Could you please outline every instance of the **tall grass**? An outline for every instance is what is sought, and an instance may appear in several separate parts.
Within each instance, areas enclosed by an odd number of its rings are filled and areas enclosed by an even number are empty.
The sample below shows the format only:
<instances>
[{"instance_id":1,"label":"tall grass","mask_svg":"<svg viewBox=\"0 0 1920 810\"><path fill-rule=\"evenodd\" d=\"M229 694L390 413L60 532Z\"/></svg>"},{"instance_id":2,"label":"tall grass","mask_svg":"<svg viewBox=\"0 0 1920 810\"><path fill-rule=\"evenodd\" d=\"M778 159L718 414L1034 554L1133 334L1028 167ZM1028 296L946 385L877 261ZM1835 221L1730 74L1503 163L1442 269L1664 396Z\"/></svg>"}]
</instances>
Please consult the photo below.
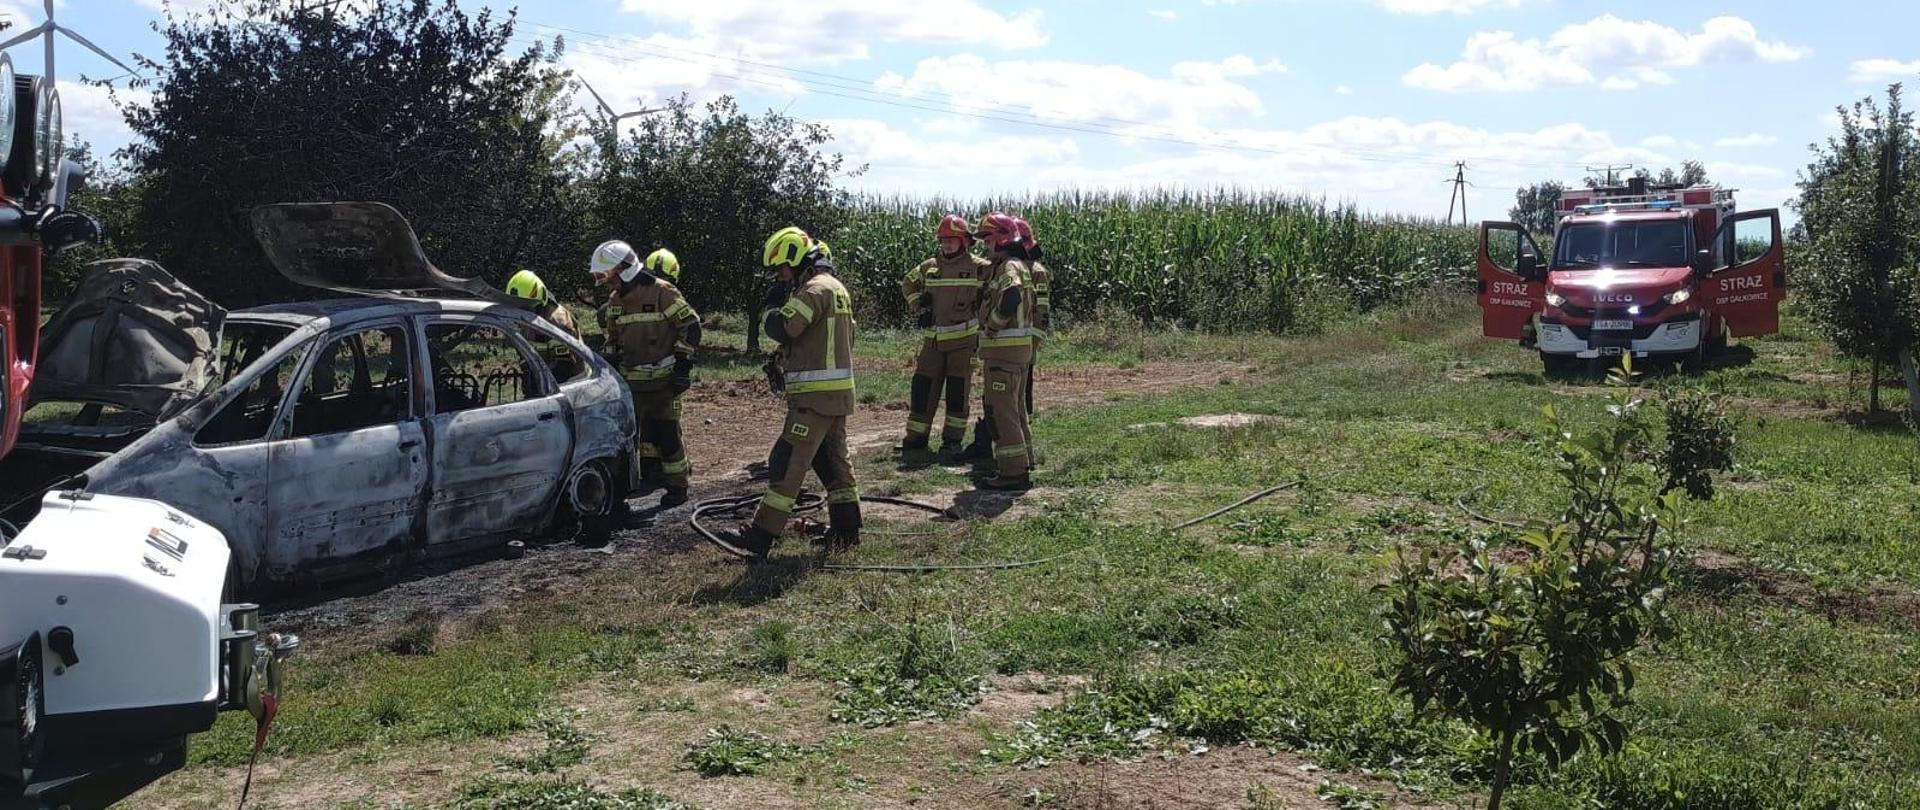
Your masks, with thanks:
<instances>
[{"instance_id":1,"label":"tall grass","mask_svg":"<svg viewBox=\"0 0 1920 810\"><path fill-rule=\"evenodd\" d=\"M1228 331L1311 331L1336 314L1366 310L1435 284L1464 284L1472 277L1473 231L1428 220L1367 215L1350 206L1273 192L1223 191L1059 192L1029 198L960 203L919 199L870 197L857 200L847 225L831 238L844 279L855 285L865 317L899 325L907 316L896 287L906 271L935 252L932 229L942 215L956 211L976 219L982 212L1000 210L1026 217L1034 226L1054 273L1054 307L1065 318L1087 318L1102 308L1117 309L1148 323Z\"/></svg>"}]
</instances>

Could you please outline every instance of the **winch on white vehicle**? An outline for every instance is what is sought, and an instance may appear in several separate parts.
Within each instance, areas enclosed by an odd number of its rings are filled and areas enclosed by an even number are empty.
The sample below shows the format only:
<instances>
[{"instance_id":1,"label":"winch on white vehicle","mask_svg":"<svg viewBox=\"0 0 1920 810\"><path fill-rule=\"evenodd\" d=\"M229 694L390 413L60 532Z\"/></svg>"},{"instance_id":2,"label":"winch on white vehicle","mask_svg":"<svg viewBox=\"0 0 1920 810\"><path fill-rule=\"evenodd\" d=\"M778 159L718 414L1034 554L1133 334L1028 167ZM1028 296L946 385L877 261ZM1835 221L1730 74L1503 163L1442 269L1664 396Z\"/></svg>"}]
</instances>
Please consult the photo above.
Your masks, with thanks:
<instances>
[{"instance_id":1,"label":"winch on white vehicle","mask_svg":"<svg viewBox=\"0 0 1920 810\"><path fill-rule=\"evenodd\" d=\"M225 537L202 521L157 501L66 491L46 495L37 518L0 549L0 729L0 807L105 807L184 763L186 736L210 729L219 711L246 709L265 717L278 697L280 660L298 647L297 637L259 634L257 605L223 604L220 597L231 557Z\"/></svg>"}]
</instances>

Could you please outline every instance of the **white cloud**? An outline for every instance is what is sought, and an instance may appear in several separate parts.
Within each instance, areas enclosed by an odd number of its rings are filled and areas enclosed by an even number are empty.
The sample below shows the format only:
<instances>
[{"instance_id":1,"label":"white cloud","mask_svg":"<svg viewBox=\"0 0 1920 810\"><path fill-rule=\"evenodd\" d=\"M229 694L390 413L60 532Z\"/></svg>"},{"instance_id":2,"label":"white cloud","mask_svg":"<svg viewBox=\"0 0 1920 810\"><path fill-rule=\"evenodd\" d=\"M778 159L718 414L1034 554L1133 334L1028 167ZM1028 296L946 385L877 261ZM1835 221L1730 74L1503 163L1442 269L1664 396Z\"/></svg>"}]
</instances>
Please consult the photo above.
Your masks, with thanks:
<instances>
[{"instance_id":1,"label":"white cloud","mask_svg":"<svg viewBox=\"0 0 1920 810\"><path fill-rule=\"evenodd\" d=\"M152 92L141 89L120 89L116 90L69 80L61 80L56 83L61 99L63 128L68 138L84 140L93 145L96 156L105 157L107 153L130 142L132 135L113 99L116 94L122 103L146 104L151 101Z\"/></svg>"},{"instance_id":2,"label":"white cloud","mask_svg":"<svg viewBox=\"0 0 1920 810\"><path fill-rule=\"evenodd\" d=\"M1149 15L1168 21L1173 21L1178 19L1178 15L1176 11L1167 9L1154 9L1147 12Z\"/></svg>"},{"instance_id":3,"label":"white cloud","mask_svg":"<svg viewBox=\"0 0 1920 810\"><path fill-rule=\"evenodd\" d=\"M762 59L828 62L868 58L870 40L994 45L1003 48L1030 48L1045 44L1047 38L1040 28L1041 14L1033 9L1009 15L982 6L974 0L947 0L941 3L904 3L891 0L810 0L801 4L783 0L623 0L622 10L641 14L652 21L683 26L694 39L720 40L728 44L727 50Z\"/></svg>"},{"instance_id":4,"label":"white cloud","mask_svg":"<svg viewBox=\"0 0 1920 810\"><path fill-rule=\"evenodd\" d=\"M1856 60L1850 64L1848 81L1863 83L1873 83L1903 81L1920 77L1920 60L1905 62L1884 58Z\"/></svg>"},{"instance_id":5,"label":"white cloud","mask_svg":"<svg viewBox=\"0 0 1920 810\"><path fill-rule=\"evenodd\" d=\"M1340 85L1335 88L1335 93L1342 95L1352 95L1354 91L1350 86L1344 85Z\"/></svg>"},{"instance_id":6,"label":"white cloud","mask_svg":"<svg viewBox=\"0 0 1920 810\"><path fill-rule=\"evenodd\" d=\"M990 61L973 54L922 59L909 77L889 72L874 83L879 90L904 95L934 94L959 99L965 104L1027 111L1044 120L1081 122L1108 119L1163 122L1171 126L1196 125L1209 116L1222 113L1258 114L1264 109L1258 94L1237 80L1287 71L1278 61L1257 62L1246 55L1235 55L1219 62L1181 62L1172 66L1167 77L1150 76L1122 66L1053 61Z\"/></svg>"},{"instance_id":7,"label":"white cloud","mask_svg":"<svg viewBox=\"0 0 1920 810\"><path fill-rule=\"evenodd\" d=\"M1777 136L1760 133L1753 133L1748 135L1723 137L1715 140L1714 144L1715 148L1744 148L1770 146L1778 142Z\"/></svg>"},{"instance_id":8,"label":"white cloud","mask_svg":"<svg viewBox=\"0 0 1920 810\"><path fill-rule=\"evenodd\" d=\"M1700 144L1695 141L1682 139L1668 135L1657 135L1642 139L1639 145L1651 149L1696 151L1700 149Z\"/></svg>"},{"instance_id":9,"label":"white cloud","mask_svg":"<svg viewBox=\"0 0 1920 810\"><path fill-rule=\"evenodd\" d=\"M687 57L688 52L713 53L722 45L717 40L656 35L569 45L561 64L592 86L617 113L657 104L685 92L696 104L726 93L740 94L744 92L802 94L806 88L788 73L715 59ZM576 103L587 110L596 108L595 100L583 90L577 94Z\"/></svg>"},{"instance_id":10,"label":"white cloud","mask_svg":"<svg viewBox=\"0 0 1920 810\"><path fill-rule=\"evenodd\" d=\"M1080 148L1073 138L1002 135L956 139L934 139L896 128L887 122L871 119L833 119L824 121L834 138L828 149L843 153L851 164L870 163L875 171L908 169L971 172L987 167L1000 170L1073 163L1080 157Z\"/></svg>"},{"instance_id":11,"label":"white cloud","mask_svg":"<svg viewBox=\"0 0 1920 810\"><path fill-rule=\"evenodd\" d=\"M1404 74L1403 81L1410 86L1439 91L1526 91L1544 87L1598 84L1609 90L1630 90L1646 84L1671 84L1674 80L1668 70L1714 64L1795 61L1809 56L1810 50L1783 42L1762 39L1751 23L1739 17L1723 16L1707 20L1698 32L1684 32L1653 21L1630 21L1609 14L1561 28L1546 39L1520 39L1509 31L1486 31L1470 35L1460 59L1445 66L1423 63Z\"/></svg>"}]
</instances>

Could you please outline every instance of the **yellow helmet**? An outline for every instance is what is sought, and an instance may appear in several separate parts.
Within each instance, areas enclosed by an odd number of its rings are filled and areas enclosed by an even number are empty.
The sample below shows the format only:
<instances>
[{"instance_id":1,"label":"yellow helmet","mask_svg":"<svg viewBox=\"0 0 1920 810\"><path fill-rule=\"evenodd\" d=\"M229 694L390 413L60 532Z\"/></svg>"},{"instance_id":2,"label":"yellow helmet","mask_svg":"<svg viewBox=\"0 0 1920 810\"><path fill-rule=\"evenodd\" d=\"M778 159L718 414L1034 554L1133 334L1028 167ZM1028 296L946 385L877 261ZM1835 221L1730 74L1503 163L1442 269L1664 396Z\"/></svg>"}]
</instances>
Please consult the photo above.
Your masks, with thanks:
<instances>
[{"instance_id":1,"label":"yellow helmet","mask_svg":"<svg viewBox=\"0 0 1920 810\"><path fill-rule=\"evenodd\" d=\"M831 261L833 257L830 246L825 241L815 241L814 247L824 259Z\"/></svg>"},{"instance_id":2,"label":"yellow helmet","mask_svg":"<svg viewBox=\"0 0 1920 810\"><path fill-rule=\"evenodd\" d=\"M532 270L522 270L515 273L506 284L505 291L515 297L543 304L551 303L551 294L542 280Z\"/></svg>"},{"instance_id":3,"label":"yellow helmet","mask_svg":"<svg viewBox=\"0 0 1920 810\"><path fill-rule=\"evenodd\" d=\"M790 226L776 232L766 241L763 251L763 265L767 267L784 266L799 267L807 253L813 248L813 241L806 233L797 227Z\"/></svg>"},{"instance_id":4,"label":"yellow helmet","mask_svg":"<svg viewBox=\"0 0 1920 810\"><path fill-rule=\"evenodd\" d=\"M645 269L656 276L664 278L677 284L680 274L680 264L674 253L667 249L661 248L651 253L645 260Z\"/></svg>"}]
</instances>

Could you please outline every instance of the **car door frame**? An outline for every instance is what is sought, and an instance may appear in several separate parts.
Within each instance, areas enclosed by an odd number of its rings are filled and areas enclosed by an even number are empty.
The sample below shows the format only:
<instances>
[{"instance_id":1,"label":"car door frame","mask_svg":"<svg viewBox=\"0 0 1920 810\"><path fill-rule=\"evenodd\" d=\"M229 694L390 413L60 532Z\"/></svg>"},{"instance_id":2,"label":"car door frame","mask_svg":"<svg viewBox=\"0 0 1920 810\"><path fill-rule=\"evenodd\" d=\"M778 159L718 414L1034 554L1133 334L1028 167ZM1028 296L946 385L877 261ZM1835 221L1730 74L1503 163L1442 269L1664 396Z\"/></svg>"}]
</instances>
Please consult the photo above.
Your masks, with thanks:
<instances>
[{"instance_id":1,"label":"car door frame","mask_svg":"<svg viewBox=\"0 0 1920 810\"><path fill-rule=\"evenodd\" d=\"M1734 337L1745 337L1771 334L1779 331L1779 309L1786 293L1785 246L1778 209L1757 209L1730 215L1719 224L1714 239L1714 268L1704 282L1705 308L1721 320ZM1735 264L1730 263L1736 252L1737 222L1764 219L1771 219L1771 246L1766 252L1753 259Z\"/></svg>"},{"instance_id":2,"label":"car door frame","mask_svg":"<svg viewBox=\"0 0 1920 810\"><path fill-rule=\"evenodd\" d=\"M1517 340L1523 338L1534 317L1544 311L1548 262L1525 227L1513 222L1484 221L1478 230L1478 243L1476 251L1477 301L1482 313L1483 336ZM1520 257L1527 255L1523 248L1530 248L1536 264L1535 278L1509 271L1495 262L1490 253L1489 236L1492 231L1515 231L1521 237L1516 242L1515 270L1519 270Z\"/></svg>"},{"instance_id":3,"label":"car door frame","mask_svg":"<svg viewBox=\"0 0 1920 810\"><path fill-rule=\"evenodd\" d=\"M395 454L408 458L414 470L411 477L413 491L405 511L407 530L381 543L342 556L335 554L295 559L279 566L274 550L289 515L276 496L273 483L293 474L284 469L284 454L291 449L291 442L363 431L372 427L301 437L291 436L291 423L299 408L299 396L324 351L338 340L358 333L394 327L405 333L412 345L420 342L410 317L398 313L333 324L313 340L295 375L295 383L286 391L265 449L268 454L267 526L263 536L261 560L266 576L278 579L307 574L325 578L336 572L344 574L377 567L395 556L414 556L425 548L424 515L432 459L427 455L420 350L411 346L405 356L412 365L408 379L409 416L392 424L397 428ZM315 487L327 486L324 482L314 482ZM381 448L366 447L371 452Z\"/></svg>"},{"instance_id":4,"label":"car door frame","mask_svg":"<svg viewBox=\"0 0 1920 810\"><path fill-rule=\"evenodd\" d=\"M515 320L485 311L443 311L419 314L413 318L419 367L425 370L422 380L426 404L424 422L428 437L430 466L425 525L426 542L434 555L459 553L506 539L533 536L549 527L571 471L578 435L569 398L549 366L518 329ZM522 512L506 517L497 531L479 531L441 525L435 521L433 510L447 498L454 471L446 468L454 437L449 436L452 421L460 415L498 408L525 406L528 410L537 410L541 401L551 408L552 417L535 416L536 421L551 421L565 434L558 458L551 466L551 479L538 485L542 490ZM543 387L542 395L500 405L475 408L443 414L438 411L438 387L430 377L434 373L427 330L436 324L480 324L500 331L534 370Z\"/></svg>"}]
</instances>

